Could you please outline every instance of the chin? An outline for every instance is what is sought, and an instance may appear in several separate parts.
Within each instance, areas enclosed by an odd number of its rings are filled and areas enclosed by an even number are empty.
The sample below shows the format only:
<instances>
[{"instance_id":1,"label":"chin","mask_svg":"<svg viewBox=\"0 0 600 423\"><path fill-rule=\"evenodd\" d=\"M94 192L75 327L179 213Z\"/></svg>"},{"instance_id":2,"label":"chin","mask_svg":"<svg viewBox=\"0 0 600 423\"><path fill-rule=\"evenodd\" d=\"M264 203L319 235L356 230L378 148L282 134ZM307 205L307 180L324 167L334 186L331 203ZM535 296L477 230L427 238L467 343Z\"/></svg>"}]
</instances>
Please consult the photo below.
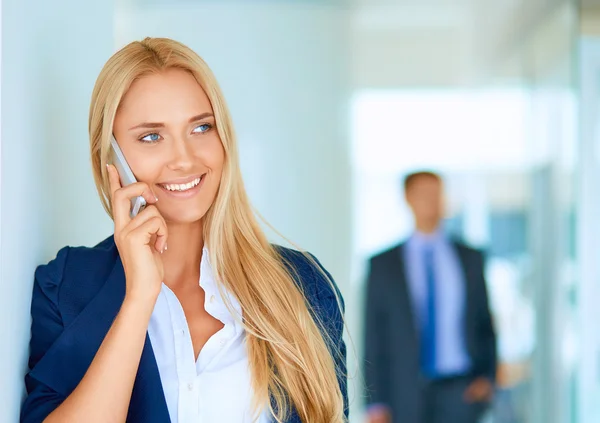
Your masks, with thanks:
<instances>
[{"instance_id":1,"label":"chin","mask_svg":"<svg viewBox=\"0 0 600 423\"><path fill-rule=\"evenodd\" d=\"M165 219L168 223L187 224L191 224L199 222L203 219L207 212L206 208L199 208L195 209L180 210L174 210L169 213L164 213L163 215Z\"/></svg>"}]
</instances>

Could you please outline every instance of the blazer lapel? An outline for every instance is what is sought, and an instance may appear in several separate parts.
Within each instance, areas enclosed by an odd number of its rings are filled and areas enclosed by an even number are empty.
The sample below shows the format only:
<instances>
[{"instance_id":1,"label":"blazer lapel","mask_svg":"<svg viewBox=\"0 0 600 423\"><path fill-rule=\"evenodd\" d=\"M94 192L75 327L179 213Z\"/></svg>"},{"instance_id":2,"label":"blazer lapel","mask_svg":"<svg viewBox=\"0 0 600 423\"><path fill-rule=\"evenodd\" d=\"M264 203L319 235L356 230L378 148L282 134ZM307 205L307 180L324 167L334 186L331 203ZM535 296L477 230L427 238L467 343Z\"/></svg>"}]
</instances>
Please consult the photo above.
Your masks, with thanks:
<instances>
[{"instance_id":1,"label":"blazer lapel","mask_svg":"<svg viewBox=\"0 0 600 423\"><path fill-rule=\"evenodd\" d=\"M466 250L456 241L452 241L452 245L456 253L460 266L460 270L462 271L463 281L464 283L465 301L467 305L471 304L471 299L473 282L473 278L470 271L472 267L469 264L469 258Z\"/></svg>"},{"instance_id":2,"label":"blazer lapel","mask_svg":"<svg viewBox=\"0 0 600 423\"><path fill-rule=\"evenodd\" d=\"M146 340L141 357L138 371L134 385L132 394L127 422L154 423L169 423L170 419L157 364L153 351L150 339L146 334Z\"/></svg>"},{"instance_id":3,"label":"blazer lapel","mask_svg":"<svg viewBox=\"0 0 600 423\"><path fill-rule=\"evenodd\" d=\"M87 371L121 307L125 293L125 278L121 260L117 257L116 262L108 278L97 294L67 327L29 374L39 380L64 397L68 396L77 386ZM128 422L160 423L169 422L168 411L153 350L147 334L146 341L143 349L130 403Z\"/></svg>"},{"instance_id":4,"label":"blazer lapel","mask_svg":"<svg viewBox=\"0 0 600 423\"><path fill-rule=\"evenodd\" d=\"M413 300L413 296L410 288L409 279L410 276L407 271L406 254L406 243L403 243L394 250L394 262L393 267L390 271L389 275L398 275L399 283L395 283L399 288L399 292L401 301L400 304L401 308L406 311L406 318L409 319L410 327L414 330L413 334L415 338L419 338L418 320L416 314L416 305Z\"/></svg>"}]
</instances>

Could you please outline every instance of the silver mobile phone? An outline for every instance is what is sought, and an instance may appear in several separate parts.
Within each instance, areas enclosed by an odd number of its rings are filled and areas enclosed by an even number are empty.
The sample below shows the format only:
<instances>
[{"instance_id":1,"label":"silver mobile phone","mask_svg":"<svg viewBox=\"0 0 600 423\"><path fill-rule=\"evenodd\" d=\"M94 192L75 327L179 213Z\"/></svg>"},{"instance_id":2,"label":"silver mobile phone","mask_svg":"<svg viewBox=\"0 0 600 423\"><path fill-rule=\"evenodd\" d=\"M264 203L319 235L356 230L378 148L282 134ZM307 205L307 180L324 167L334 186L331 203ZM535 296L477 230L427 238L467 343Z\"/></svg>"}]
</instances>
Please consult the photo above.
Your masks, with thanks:
<instances>
[{"instance_id":1,"label":"silver mobile phone","mask_svg":"<svg viewBox=\"0 0 600 423\"><path fill-rule=\"evenodd\" d=\"M131 184L137 182L137 181L120 148L114 136L111 136L111 153L110 162L117 168L120 178L121 184L123 187ZM144 209L146 205L146 200L141 196L139 196L131 199L131 207L130 214L132 218L134 217Z\"/></svg>"}]
</instances>

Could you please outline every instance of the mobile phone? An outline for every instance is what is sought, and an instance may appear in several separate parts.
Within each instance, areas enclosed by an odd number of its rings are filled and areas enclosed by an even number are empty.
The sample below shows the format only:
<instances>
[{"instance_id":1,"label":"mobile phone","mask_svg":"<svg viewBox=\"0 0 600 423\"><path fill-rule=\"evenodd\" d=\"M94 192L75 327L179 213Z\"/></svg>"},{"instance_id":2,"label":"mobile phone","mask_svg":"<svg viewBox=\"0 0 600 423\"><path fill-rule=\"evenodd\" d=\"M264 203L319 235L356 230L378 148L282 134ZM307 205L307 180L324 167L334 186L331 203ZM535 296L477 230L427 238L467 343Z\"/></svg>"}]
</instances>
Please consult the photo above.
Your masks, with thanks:
<instances>
[{"instance_id":1,"label":"mobile phone","mask_svg":"<svg viewBox=\"0 0 600 423\"><path fill-rule=\"evenodd\" d=\"M114 136L111 136L111 152L110 161L116 168L120 177L121 185L123 187L137 182L137 181L120 148ZM133 218L143 210L146 206L146 200L141 196L139 196L131 199L131 205L130 216Z\"/></svg>"}]
</instances>

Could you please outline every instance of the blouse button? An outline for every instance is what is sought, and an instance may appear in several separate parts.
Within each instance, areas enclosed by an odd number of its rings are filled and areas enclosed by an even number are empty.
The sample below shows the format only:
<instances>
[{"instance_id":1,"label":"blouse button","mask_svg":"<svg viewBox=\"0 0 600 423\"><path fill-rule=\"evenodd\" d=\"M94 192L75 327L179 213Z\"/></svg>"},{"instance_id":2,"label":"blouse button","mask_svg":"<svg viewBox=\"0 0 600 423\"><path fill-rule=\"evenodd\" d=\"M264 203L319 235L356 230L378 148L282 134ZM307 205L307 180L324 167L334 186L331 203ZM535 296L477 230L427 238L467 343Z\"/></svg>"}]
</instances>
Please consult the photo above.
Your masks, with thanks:
<instances>
[{"instance_id":1,"label":"blouse button","mask_svg":"<svg viewBox=\"0 0 600 423\"><path fill-rule=\"evenodd\" d=\"M194 387L194 384L192 383L188 383L188 389L189 391L193 391Z\"/></svg>"}]
</instances>

